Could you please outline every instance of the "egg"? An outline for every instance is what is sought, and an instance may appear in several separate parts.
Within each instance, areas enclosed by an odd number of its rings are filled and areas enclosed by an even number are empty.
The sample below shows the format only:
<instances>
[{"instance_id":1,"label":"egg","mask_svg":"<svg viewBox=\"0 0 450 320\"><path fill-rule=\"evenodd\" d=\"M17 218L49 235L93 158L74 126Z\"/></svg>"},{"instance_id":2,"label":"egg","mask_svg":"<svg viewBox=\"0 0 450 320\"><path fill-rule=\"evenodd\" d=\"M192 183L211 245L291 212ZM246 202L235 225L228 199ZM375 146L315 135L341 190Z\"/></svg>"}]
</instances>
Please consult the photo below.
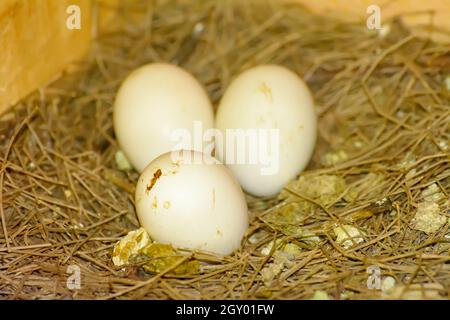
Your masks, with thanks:
<instances>
[{"instance_id":1,"label":"egg","mask_svg":"<svg viewBox=\"0 0 450 320\"><path fill-rule=\"evenodd\" d=\"M276 195L289 181L297 176L307 165L312 155L316 141L317 119L312 96L307 86L300 77L285 67L274 65L261 65L243 72L234 79L226 90L220 102L216 116L216 127L220 133L216 139L216 156L229 167L239 181L244 190L256 196L267 197Z\"/></svg>"},{"instance_id":2,"label":"egg","mask_svg":"<svg viewBox=\"0 0 450 320\"><path fill-rule=\"evenodd\" d=\"M202 250L222 255L228 255L240 247L242 239L248 227L248 210L244 194L238 182L227 167L211 156L200 152L183 150L179 152L179 157L174 159L173 152L168 152L154 159L145 169L140 176L136 186L135 199L136 211L142 227L148 232L152 239L160 243L172 244L177 247Z\"/></svg>"},{"instance_id":3,"label":"egg","mask_svg":"<svg viewBox=\"0 0 450 320\"><path fill-rule=\"evenodd\" d=\"M200 123L202 131L213 127L214 119L213 108L205 90L193 76L178 66L164 63L153 63L141 67L133 71L122 83L117 93L113 110L113 124L116 137L122 150L135 169L140 172L155 158L161 154L176 149L182 149L186 148L203 151L204 145L181 145L173 134L178 130L185 130L193 135L195 122Z\"/></svg>"}]
</instances>

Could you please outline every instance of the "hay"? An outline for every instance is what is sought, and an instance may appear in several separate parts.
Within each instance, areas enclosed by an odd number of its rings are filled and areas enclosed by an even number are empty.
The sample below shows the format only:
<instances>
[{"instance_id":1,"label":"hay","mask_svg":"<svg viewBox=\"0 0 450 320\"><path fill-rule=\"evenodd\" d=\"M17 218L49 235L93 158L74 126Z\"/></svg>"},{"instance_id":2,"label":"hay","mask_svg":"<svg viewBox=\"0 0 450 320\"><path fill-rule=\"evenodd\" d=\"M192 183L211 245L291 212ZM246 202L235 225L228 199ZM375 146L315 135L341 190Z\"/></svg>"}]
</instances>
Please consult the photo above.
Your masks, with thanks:
<instances>
[{"instance_id":1,"label":"hay","mask_svg":"<svg viewBox=\"0 0 450 320\"><path fill-rule=\"evenodd\" d=\"M314 16L298 5L241 1L194 1L151 3L142 1L122 9L117 23L122 29L103 36L95 43L90 58L79 64L76 71L19 103L0 123L1 144L0 199L1 204L0 259L0 297L7 299L139 299L229 299L234 298L309 299L317 291L334 299L408 297L408 289L413 290L416 298L425 290L434 298L449 298L450 278L448 221L435 233L427 234L413 228L412 221L419 205L424 199L423 191L432 186L440 192L437 203L443 216L449 218L450 170L450 92L444 85L450 70L450 47L415 38L396 20L389 21L390 33L384 37L360 24L349 24ZM195 75L205 85L215 105L233 76L246 68L263 63L277 63L291 68L304 77L314 94L320 119L320 136L312 162L300 180L289 185L278 198L270 199L248 198L252 222L242 249L234 255L223 258L194 252L159 274L147 274L137 267L115 268L111 259L114 243L138 226L133 204L133 191L138 173L119 171L113 157L118 149L112 128L112 105L117 87L131 69L151 61L169 61L179 63ZM368 288L368 266L380 267L382 278L389 276L395 278L396 286L391 294ZM192 256L202 264L202 274L174 275L169 272ZM310 186L313 178L317 181L345 181L339 188L327 183L327 197L305 192L302 182ZM68 265L78 265L81 272L81 290L70 290L66 285ZM358 238L342 235L349 247L337 243L333 229L350 230L344 224L357 229Z\"/></svg>"}]
</instances>

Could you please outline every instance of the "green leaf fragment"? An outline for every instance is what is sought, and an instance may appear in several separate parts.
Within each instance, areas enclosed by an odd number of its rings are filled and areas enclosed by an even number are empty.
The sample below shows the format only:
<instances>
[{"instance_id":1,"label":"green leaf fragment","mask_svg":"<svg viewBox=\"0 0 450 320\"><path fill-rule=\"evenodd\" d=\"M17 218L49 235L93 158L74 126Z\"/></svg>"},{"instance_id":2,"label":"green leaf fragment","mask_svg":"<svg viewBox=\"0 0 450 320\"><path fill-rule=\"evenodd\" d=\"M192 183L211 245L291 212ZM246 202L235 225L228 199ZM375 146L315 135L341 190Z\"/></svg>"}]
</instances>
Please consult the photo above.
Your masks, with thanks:
<instances>
[{"instance_id":1,"label":"green leaf fragment","mask_svg":"<svg viewBox=\"0 0 450 320\"><path fill-rule=\"evenodd\" d=\"M343 226L338 226L334 228L334 232L337 238L335 241L345 249L347 249L351 247L364 241L363 234L362 232L355 227L350 225L341 225Z\"/></svg>"},{"instance_id":2,"label":"green leaf fragment","mask_svg":"<svg viewBox=\"0 0 450 320\"><path fill-rule=\"evenodd\" d=\"M131 164L125 155L121 150L120 150L116 152L115 157L116 164L119 170L122 171L128 171L132 169L132 165Z\"/></svg>"},{"instance_id":3,"label":"green leaf fragment","mask_svg":"<svg viewBox=\"0 0 450 320\"><path fill-rule=\"evenodd\" d=\"M424 232L428 234L433 234L439 230L443 226L447 223L447 217L441 214L440 206L436 203L430 202L423 202L418 204L418 208L414 217L411 223L412 227L417 230Z\"/></svg>"},{"instance_id":4,"label":"green leaf fragment","mask_svg":"<svg viewBox=\"0 0 450 320\"><path fill-rule=\"evenodd\" d=\"M345 150L341 149L339 150L331 151L326 153L323 157L321 161L322 164L327 167L339 164L348 160L349 156Z\"/></svg>"},{"instance_id":5,"label":"green leaf fragment","mask_svg":"<svg viewBox=\"0 0 450 320\"><path fill-rule=\"evenodd\" d=\"M288 190L283 190L278 197L283 200L287 200L289 202L305 202L309 203L309 207L313 209L317 206L309 201L302 199L301 196L308 198L324 206L328 206L334 203L338 198L346 189L346 183L343 178L335 175L319 175L315 176L302 176L298 179L290 182L287 186ZM299 208L304 208L301 204Z\"/></svg>"},{"instance_id":6,"label":"green leaf fragment","mask_svg":"<svg viewBox=\"0 0 450 320\"><path fill-rule=\"evenodd\" d=\"M147 272L152 273L159 273L164 271L179 263L186 258L176 250L172 245L166 244L152 243L140 251L141 259L145 259L145 263L142 268ZM200 272L200 265L198 261L192 259L182 263L173 269L170 273L177 275L196 274Z\"/></svg>"},{"instance_id":7,"label":"green leaf fragment","mask_svg":"<svg viewBox=\"0 0 450 320\"><path fill-rule=\"evenodd\" d=\"M331 300L327 292L322 290L317 290L312 297L311 300Z\"/></svg>"}]
</instances>

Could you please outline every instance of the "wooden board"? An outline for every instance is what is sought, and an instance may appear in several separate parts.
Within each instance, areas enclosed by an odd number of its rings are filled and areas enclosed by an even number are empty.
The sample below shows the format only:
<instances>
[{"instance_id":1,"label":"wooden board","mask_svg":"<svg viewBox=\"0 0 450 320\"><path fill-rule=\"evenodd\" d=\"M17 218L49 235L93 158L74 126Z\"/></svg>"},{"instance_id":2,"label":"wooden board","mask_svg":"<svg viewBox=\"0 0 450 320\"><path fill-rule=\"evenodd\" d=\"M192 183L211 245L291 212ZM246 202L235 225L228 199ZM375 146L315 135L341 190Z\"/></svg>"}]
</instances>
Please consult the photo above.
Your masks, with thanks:
<instances>
[{"instance_id":1,"label":"wooden board","mask_svg":"<svg viewBox=\"0 0 450 320\"><path fill-rule=\"evenodd\" d=\"M4 113L9 107L34 90L47 84L55 79L75 61L82 58L88 50L92 37L113 26L115 14L119 9L120 4L124 0L0 0L0 59L0 114ZM404 17L408 23L415 26L429 23L430 15L423 13L428 10L435 13L433 17L435 23L450 33L450 0L311 0L287 0L301 2L318 14L334 16L351 21L357 20L361 21L367 18L367 7L371 4L378 4L381 8L381 16L382 20L401 13L423 12L420 14L412 14ZM66 21L69 16L66 9L71 5L76 5L80 7L81 13L81 30L71 30L66 27ZM449 38L438 36L438 40L450 42Z\"/></svg>"},{"instance_id":2,"label":"wooden board","mask_svg":"<svg viewBox=\"0 0 450 320\"><path fill-rule=\"evenodd\" d=\"M0 55L0 112L5 110L21 98L37 88L52 80L73 61L83 56L89 48L91 11L90 0L59 0L55 1L39 0L2 0L0 7ZM70 30L66 27L67 9L72 3L79 6L81 10L81 30Z\"/></svg>"}]
</instances>

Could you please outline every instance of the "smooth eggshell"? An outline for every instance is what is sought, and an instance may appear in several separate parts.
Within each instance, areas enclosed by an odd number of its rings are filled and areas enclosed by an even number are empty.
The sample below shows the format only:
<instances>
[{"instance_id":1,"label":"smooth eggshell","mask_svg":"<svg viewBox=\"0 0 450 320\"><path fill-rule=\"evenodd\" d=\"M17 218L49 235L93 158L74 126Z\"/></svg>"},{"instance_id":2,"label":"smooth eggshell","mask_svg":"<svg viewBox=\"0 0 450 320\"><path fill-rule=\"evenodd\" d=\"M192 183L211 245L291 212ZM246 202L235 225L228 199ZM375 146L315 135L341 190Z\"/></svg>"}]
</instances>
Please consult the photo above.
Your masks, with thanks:
<instances>
[{"instance_id":1,"label":"smooth eggshell","mask_svg":"<svg viewBox=\"0 0 450 320\"><path fill-rule=\"evenodd\" d=\"M192 133L194 121L201 121L204 130L213 127L214 118L212 106L205 90L193 76L179 67L164 63L153 63L138 68L129 75L122 84L117 94L114 106L113 120L115 133L120 146L127 158L140 173L149 162L161 154L172 150L178 145L177 141L172 141L171 135L174 130L182 128ZM196 145L191 147L196 150Z\"/></svg>"},{"instance_id":2,"label":"smooth eggshell","mask_svg":"<svg viewBox=\"0 0 450 320\"><path fill-rule=\"evenodd\" d=\"M279 149L278 157L272 156L279 159L276 172L269 174L262 174L261 168L268 165L246 163L240 164L226 158L227 154L226 148L219 138L216 142L216 156L231 169L245 190L250 193L257 196L272 196L278 193L289 181L297 176L307 165L312 155L316 139L317 122L312 95L306 85L295 73L284 67L273 65L263 65L248 70L237 76L228 87L220 103L216 117L216 127L226 138L226 129L279 129ZM227 144L227 138L222 140Z\"/></svg>"},{"instance_id":3,"label":"smooth eggshell","mask_svg":"<svg viewBox=\"0 0 450 320\"><path fill-rule=\"evenodd\" d=\"M162 243L169 243L177 247L203 250L224 255L229 254L240 247L241 241L248 227L248 213L245 197L238 182L227 168L217 160L207 155L203 155L209 162L203 161L196 163L183 160L173 161L170 153L166 153L153 160L145 169L138 180L135 197L136 209L140 223L147 231L153 240ZM196 154L201 157L202 153L191 151L182 151L191 155Z\"/></svg>"}]
</instances>

